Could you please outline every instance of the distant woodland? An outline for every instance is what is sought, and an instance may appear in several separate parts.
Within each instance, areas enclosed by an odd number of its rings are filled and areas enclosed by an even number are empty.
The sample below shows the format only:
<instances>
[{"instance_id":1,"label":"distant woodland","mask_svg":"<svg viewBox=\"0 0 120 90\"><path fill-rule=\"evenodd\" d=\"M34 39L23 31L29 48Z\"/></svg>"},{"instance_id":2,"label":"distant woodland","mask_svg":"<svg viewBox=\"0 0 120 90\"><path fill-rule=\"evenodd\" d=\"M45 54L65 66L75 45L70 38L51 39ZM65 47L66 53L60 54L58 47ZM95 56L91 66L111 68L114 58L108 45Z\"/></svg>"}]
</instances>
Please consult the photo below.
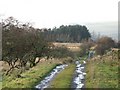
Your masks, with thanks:
<instances>
[{"instance_id":1,"label":"distant woodland","mask_svg":"<svg viewBox=\"0 0 120 90\"><path fill-rule=\"evenodd\" d=\"M44 37L47 41L54 42L69 42L76 43L77 41L77 43L82 41L83 40L88 40L91 36L89 32L89 31L86 26L76 25L67 25L69 26L65 25L67 26L62 25L58 28L56 28L56 27L52 29L44 29L43 33L42 31Z\"/></svg>"},{"instance_id":2,"label":"distant woodland","mask_svg":"<svg viewBox=\"0 0 120 90\"><path fill-rule=\"evenodd\" d=\"M29 67L32 67L36 65L39 61L38 62L34 61L36 60L36 57L45 57L43 56L52 57L58 57L59 54L59 58L60 57L67 56L71 56L71 53L67 53L67 51L66 49L58 48L51 50L52 44L52 42L80 42L83 40L88 40L91 36L86 26L76 25L71 25L65 26L63 25L58 28L48 29L37 29L33 27L30 23L22 23L14 18L12 17L10 17L6 19L1 23L0 24L2 24L2 61L5 61L10 67L6 74L8 74L11 70L15 68L19 68L26 67L27 63L31 64L30 65ZM18 63L19 61L19 64L15 64ZM57 52L58 54L56 54Z\"/></svg>"},{"instance_id":3,"label":"distant woodland","mask_svg":"<svg viewBox=\"0 0 120 90\"><path fill-rule=\"evenodd\" d=\"M40 59L36 62L36 57L40 57L38 58L45 57L49 58L51 57L55 57L60 58L74 55L74 54L65 48L55 48L52 42L71 43L77 43L82 42L81 50L79 54L81 55L85 55L87 51L91 47L96 45L96 53L102 55L104 54L106 50L108 50L113 47L116 46L114 40L112 40L112 38L107 37L103 37L97 40L96 43L91 41L90 42L91 35L89 32L89 31L86 26L76 25L71 25L65 26L63 25L57 28L56 27L52 29L37 29L33 27L30 23L22 23L14 18L12 17L10 17L2 21L0 24L2 25L2 61L7 62L10 67L6 74L6 75L9 74L12 69L16 68L20 69L29 65L30 68L34 66L38 63ZM83 43L84 42L86 43Z\"/></svg>"}]
</instances>

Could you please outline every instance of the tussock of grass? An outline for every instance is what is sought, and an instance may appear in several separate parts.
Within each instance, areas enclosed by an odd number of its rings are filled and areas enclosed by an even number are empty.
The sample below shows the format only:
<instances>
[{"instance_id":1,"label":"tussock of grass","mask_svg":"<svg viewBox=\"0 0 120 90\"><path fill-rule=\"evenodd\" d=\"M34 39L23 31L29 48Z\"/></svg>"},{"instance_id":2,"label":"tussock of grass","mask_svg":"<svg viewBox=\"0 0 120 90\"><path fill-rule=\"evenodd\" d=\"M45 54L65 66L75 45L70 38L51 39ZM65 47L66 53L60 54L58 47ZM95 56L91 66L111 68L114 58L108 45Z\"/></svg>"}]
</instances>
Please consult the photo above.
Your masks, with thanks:
<instances>
[{"instance_id":1,"label":"tussock of grass","mask_svg":"<svg viewBox=\"0 0 120 90\"><path fill-rule=\"evenodd\" d=\"M118 73L119 75L118 70L118 57L116 52L116 55L113 51L111 54L111 55L107 55L107 54L102 57L102 59L94 59L94 58L89 61L86 66L86 73L87 73L85 82L86 88L118 88L118 78L119 80ZM111 57L112 56L112 59Z\"/></svg>"},{"instance_id":2,"label":"tussock of grass","mask_svg":"<svg viewBox=\"0 0 120 90\"><path fill-rule=\"evenodd\" d=\"M71 64L67 67L57 75L53 81L51 82L50 87L51 88L70 88L71 86L72 79L74 72L75 68L75 64Z\"/></svg>"},{"instance_id":3,"label":"tussock of grass","mask_svg":"<svg viewBox=\"0 0 120 90\"><path fill-rule=\"evenodd\" d=\"M52 70L57 64L53 63L55 64L51 63L53 64L49 63L45 63L47 62L40 64L23 73L20 75L23 77L19 78L15 78L11 76L7 76L3 78L3 87L1 88L8 88L6 87L11 88L34 88L34 86L38 83Z\"/></svg>"}]
</instances>

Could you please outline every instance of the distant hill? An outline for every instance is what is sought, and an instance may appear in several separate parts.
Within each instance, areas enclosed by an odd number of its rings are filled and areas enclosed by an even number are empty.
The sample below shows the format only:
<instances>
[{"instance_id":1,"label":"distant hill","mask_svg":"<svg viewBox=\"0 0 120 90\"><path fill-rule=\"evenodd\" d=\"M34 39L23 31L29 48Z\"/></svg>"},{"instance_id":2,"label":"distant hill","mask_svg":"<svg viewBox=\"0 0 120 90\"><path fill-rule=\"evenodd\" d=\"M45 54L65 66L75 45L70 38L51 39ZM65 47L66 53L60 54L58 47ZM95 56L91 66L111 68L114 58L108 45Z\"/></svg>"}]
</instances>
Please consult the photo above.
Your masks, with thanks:
<instances>
[{"instance_id":1,"label":"distant hill","mask_svg":"<svg viewBox=\"0 0 120 90\"><path fill-rule=\"evenodd\" d=\"M100 35L105 35L111 37L116 40L118 40L118 23L116 22L103 22L99 23L90 23L86 24L86 25L90 32L94 32L93 31L97 33L100 33Z\"/></svg>"}]
</instances>

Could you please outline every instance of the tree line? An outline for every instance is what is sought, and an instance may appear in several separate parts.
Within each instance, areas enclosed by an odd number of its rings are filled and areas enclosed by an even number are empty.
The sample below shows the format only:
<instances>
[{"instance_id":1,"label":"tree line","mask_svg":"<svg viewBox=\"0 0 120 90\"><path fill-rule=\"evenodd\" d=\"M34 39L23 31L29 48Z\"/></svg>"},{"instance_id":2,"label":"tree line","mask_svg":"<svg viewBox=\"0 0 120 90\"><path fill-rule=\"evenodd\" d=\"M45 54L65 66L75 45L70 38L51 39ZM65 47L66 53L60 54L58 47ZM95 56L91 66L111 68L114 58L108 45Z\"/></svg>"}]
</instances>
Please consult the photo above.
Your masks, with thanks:
<instances>
[{"instance_id":1,"label":"tree line","mask_svg":"<svg viewBox=\"0 0 120 90\"><path fill-rule=\"evenodd\" d=\"M48 29L37 29L33 27L30 23L19 23L21 22L12 17L10 17L2 21L1 23L2 25L2 61L6 62L9 66L10 67L8 71L7 70L6 75L10 73L14 68L21 69L21 68L25 69L27 67L31 68L32 67L36 65L40 60L40 58L37 62L36 59L38 56L39 58L43 57L52 58L50 57L56 58L60 58L70 56L73 58L74 57L72 52L71 52L66 48L60 47L56 47L51 43L54 42L70 42L74 43L79 42L83 42L81 49L80 55L84 55L90 47L94 46L97 42L96 52L99 54L104 54L105 50L107 50L114 46L115 43L114 42L111 38L107 37L100 38L95 44L93 41L89 41L91 36L91 35L89 32L89 31L86 26L76 25L71 25L65 26L63 25L58 28Z\"/></svg>"},{"instance_id":2,"label":"tree line","mask_svg":"<svg viewBox=\"0 0 120 90\"><path fill-rule=\"evenodd\" d=\"M52 29L44 29L43 34L44 37L47 41L52 42L69 42L76 43L77 42L78 43L82 41L83 40L88 40L91 36L89 32L89 31L86 26L76 25L67 25L69 26L65 25L67 26L62 25L58 28L56 28L56 27Z\"/></svg>"},{"instance_id":3,"label":"tree line","mask_svg":"<svg viewBox=\"0 0 120 90\"><path fill-rule=\"evenodd\" d=\"M12 69L17 68L19 68L17 69L22 68L27 66L25 65L29 63L29 67L33 67L34 66L39 62L35 62L36 57L41 57L47 55L49 47L47 42L44 39L39 31L31 26L29 23L20 23L19 21L12 17L10 17L6 19L2 22L2 60L8 63L9 67L10 67L6 74L8 74L11 70L12 72Z\"/></svg>"},{"instance_id":4,"label":"tree line","mask_svg":"<svg viewBox=\"0 0 120 90\"><path fill-rule=\"evenodd\" d=\"M46 30L42 31L42 29L37 29L33 27L30 23L22 23L14 18L15 17L10 17L0 22L2 25L2 61L6 62L9 66L9 68L6 73L6 75L10 74L14 69L18 69L21 70L21 74L26 68L30 68L36 65L40 61L40 58L44 57L51 58L51 57L56 58L60 58L70 56L72 56L72 54L67 48L59 47L61 48L56 47L55 49L54 45L51 42L53 38L57 38L54 36L52 38L48 39L49 35L47 36L46 36L48 32L49 29L45 31ZM51 35L55 35L55 33L53 33L57 30L52 30L54 31L50 31ZM36 61L37 56L38 58L39 56L39 60ZM63 32L62 30L62 32L61 35ZM53 39L56 40L58 39ZM61 36L60 38L62 38ZM58 33L58 30L57 31ZM61 30L60 31L61 33ZM57 33L56 34L57 36ZM60 33L59 34L60 36Z\"/></svg>"}]
</instances>

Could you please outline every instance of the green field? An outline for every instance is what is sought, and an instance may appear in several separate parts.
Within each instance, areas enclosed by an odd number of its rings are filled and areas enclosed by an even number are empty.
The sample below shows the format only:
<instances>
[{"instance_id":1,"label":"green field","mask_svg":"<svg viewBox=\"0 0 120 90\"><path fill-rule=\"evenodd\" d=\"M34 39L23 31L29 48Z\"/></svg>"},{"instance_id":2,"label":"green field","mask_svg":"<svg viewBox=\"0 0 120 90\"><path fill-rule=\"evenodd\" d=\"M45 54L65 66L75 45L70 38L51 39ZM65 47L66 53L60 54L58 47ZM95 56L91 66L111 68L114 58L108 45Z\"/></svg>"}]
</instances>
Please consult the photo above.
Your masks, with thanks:
<instances>
[{"instance_id":1,"label":"green field","mask_svg":"<svg viewBox=\"0 0 120 90\"><path fill-rule=\"evenodd\" d=\"M50 88L70 88L71 86L72 79L75 69L75 64L69 64L69 66L67 67L55 77L55 78L52 82L51 81Z\"/></svg>"},{"instance_id":2,"label":"green field","mask_svg":"<svg viewBox=\"0 0 120 90\"><path fill-rule=\"evenodd\" d=\"M3 88L8 88L6 87L11 88L33 88L36 84L37 86L37 82L38 83L52 70L57 64L55 63L51 63L53 64L46 62L43 63L38 65L25 72L20 75L23 77L19 78L15 78L11 76L7 76L3 77Z\"/></svg>"},{"instance_id":3,"label":"green field","mask_svg":"<svg viewBox=\"0 0 120 90\"><path fill-rule=\"evenodd\" d=\"M118 79L119 81L118 73L119 75L118 70L118 65L119 65L117 56L117 52L112 52L109 54L105 54L107 55L102 56L102 58L96 58L96 59L94 58L89 61L88 62L86 66L86 71L87 75L86 76L86 80L85 82L86 88L118 88Z\"/></svg>"}]
</instances>

